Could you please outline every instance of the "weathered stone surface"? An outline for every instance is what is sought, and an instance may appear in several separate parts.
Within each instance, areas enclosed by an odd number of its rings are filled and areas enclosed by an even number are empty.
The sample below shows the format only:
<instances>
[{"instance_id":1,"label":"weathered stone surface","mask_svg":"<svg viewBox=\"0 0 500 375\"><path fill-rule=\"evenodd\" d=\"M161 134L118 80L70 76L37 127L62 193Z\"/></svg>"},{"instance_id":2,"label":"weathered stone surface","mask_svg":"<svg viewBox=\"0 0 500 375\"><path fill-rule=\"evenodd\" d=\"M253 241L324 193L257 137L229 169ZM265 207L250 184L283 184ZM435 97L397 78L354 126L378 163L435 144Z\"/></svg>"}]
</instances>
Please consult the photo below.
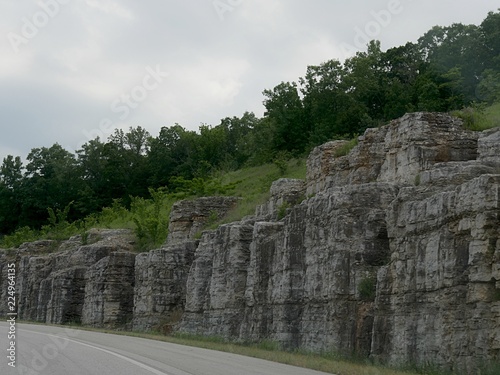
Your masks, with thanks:
<instances>
[{"instance_id":1,"label":"weathered stone surface","mask_svg":"<svg viewBox=\"0 0 500 375\"><path fill-rule=\"evenodd\" d=\"M194 255L198 242L191 241L179 244L167 245L160 249L140 254L136 257L135 264L134 318L133 327L137 330L147 330L156 329L166 333L170 332L179 319L184 309L186 297L186 284L189 271L194 259Z\"/></svg>"},{"instance_id":2,"label":"weathered stone surface","mask_svg":"<svg viewBox=\"0 0 500 375\"><path fill-rule=\"evenodd\" d=\"M18 275L17 280L18 302L18 315L20 319L52 323L81 322L85 291L85 272L102 259L117 251L129 250L132 248L130 231L122 230L94 230L89 236L95 243L82 246L81 239L75 237L63 243L59 247L61 251L43 255L36 255L43 251L49 246L52 252L55 244L51 242L41 246L39 242L34 245L25 245L21 251L17 251L17 263Z\"/></svg>"},{"instance_id":3,"label":"weathered stone surface","mask_svg":"<svg viewBox=\"0 0 500 375\"><path fill-rule=\"evenodd\" d=\"M305 220L304 244L305 260L304 289L304 310L302 314L300 330L302 334L300 346L318 350L333 349L340 352L350 353L354 352L367 356L370 352L373 313L372 303L374 298L370 290L364 291L362 285L373 285L378 268L388 263L390 259L390 250L384 211L397 194L397 189L387 184L373 183L363 185L334 188L313 198L309 203Z\"/></svg>"},{"instance_id":4,"label":"weathered stone surface","mask_svg":"<svg viewBox=\"0 0 500 375\"><path fill-rule=\"evenodd\" d=\"M307 182L282 179L273 184L269 202L256 209L256 216L202 233L199 243L191 240L209 220L225 213L237 201L218 197L178 203L172 212L169 242L160 249L137 255L118 255L131 248L131 241L122 233L93 233L89 245L82 246L77 237L61 246L62 252L42 255L45 251L41 245L32 245L33 251L17 252L19 308L20 318L54 322L77 320L80 313L87 324L111 324L129 321L133 295L133 328L138 329L177 330L205 335L215 335L241 341L273 340L285 348L300 348L317 351L330 350L363 356L390 363L435 364L458 373L477 375L480 365L500 359L500 146L498 129L477 133L462 129L460 120L442 114L414 113L376 129L368 129L348 155L337 156L345 141L330 142L315 149L308 158ZM0 267L3 275L7 253L0 251ZM277 215L278 207L291 206ZM105 304L123 299L125 304ZM2 297L7 286L2 281Z\"/></svg>"},{"instance_id":5,"label":"weathered stone surface","mask_svg":"<svg viewBox=\"0 0 500 375\"><path fill-rule=\"evenodd\" d=\"M431 169L436 163L475 160L478 154L478 133L464 130L461 120L440 113L416 113L408 114L386 126L387 132L384 142L386 152L385 159L381 167L378 181L388 182L396 184L406 184L413 185L418 174L425 170Z\"/></svg>"},{"instance_id":6,"label":"weathered stone surface","mask_svg":"<svg viewBox=\"0 0 500 375\"><path fill-rule=\"evenodd\" d=\"M272 329L273 323L273 306L268 303L271 299L272 286L271 282L273 263L275 259L277 249L282 246L283 237L284 221L278 222L256 222L253 229L252 241L250 245L250 258L247 276L245 295L245 308L244 317L241 327L241 335L247 338L251 342L257 342L263 339L269 339L273 333Z\"/></svg>"},{"instance_id":7,"label":"weathered stone surface","mask_svg":"<svg viewBox=\"0 0 500 375\"><path fill-rule=\"evenodd\" d=\"M438 113L411 113L385 126L375 129L367 129L359 139L358 144L347 156L335 157L335 151L343 144L338 142L331 142L313 150L308 160L307 194L310 195L333 186L368 183L378 181L401 185L414 185L419 178L421 172L431 169L436 163L475 160L478 155L478 133L464 130L459 119ZM484 148L490 150L486 144L492 144L485 141Z\"/></svg>"},{"instance_id":8,"label":"weathered stone surface","mask_svg":"<svg viewBox=\"0 0 500 375\"><path fill-rule=\"evenodd\" d=\"M265 218L269 220L277 218L280 208L287 207L291 207L301 202L305 197L306 186L304 180L294 179L286 179L282 178L272 183L270 191L270 197L267 202L256 209L255 216L260 219Z\"/></svg>"},{"instance_id":9,"label":"weathered stone surface","mask_svg":"<svg viewBox=\"0 0 500 375\"><path fill-rule=\"evenodd\" d=\"M479 160L489 165L495 166L497 169L497 174L500 166L500 128L497 127L493 129L482 132L479 138L478 143L478 148Z\"/></svg>"},{"instance_id":10,"label":"weathered stone surface","mask_svg":"<svg viewBox=\"0 0 500 375\"><path fill-rule=\"evenodd\" d=\"M170 244L193 240L202 230L208 221L215 221L221 218L227 214L229 210L235 206L239 199L234 197L229 197L218 196L214 197L205 197L192 200L185 200L177 202L173 205L170 216L169 231L167 243Z\"/></svg>"},{"instance_id":11,"label":"weathered stone surface","mask_svg":"<svg viewBox=\"0 0 500 375\"><path fill-rule=\"evenodd\" d=\"M411 188L393 202L388 212L388 225L392 251L391 263L379 270L374 330L373 355L392 362L436 363L453 370L460 370L472 374L478 363L498 358L500 330L498 291L499 287L498 261L500 257L500 225L499 207L500 175L484 175L458 186L452 191L440 192L428 197L420 197L417 189Z\"/></svg>"},{"instance_id":12,"label":"weathered stone surface","mask_svg":"<svg viewBox=\"0 0 500 375\"><path fill-rule=\"evenodd\" d=\"M237 224L224 225L215 232L206 233L200 244L189 280L186 310L181 327L183 331L216 335L244 340L272 339L289 348L306 347L317 350L332 348L347 350L360 346L369 353L371 342L371 327L358 322L366 319L369 311L373 322L373 313L359 297L358 285L365 278L376 278L376 268L389 261L389 248L384 209L396 195L396 189L386 184L369 184L356 187L342 187L317 196L307 202L291 209L284 222L276 223L257 222L253 227L245 228ZM352 333L357 327L364 343L360 345ZM352 319L350 323L337 319L346 311Z\"/></svg>"},{"instance_id":13,"label":"weathered stone surface","mask_svg":"<svg viewBox=\"0 0 500 375\"><path fill-rule=\"evenodd\" d=\"M37 320L48 323L58 324L71 323L81 323L82 311L82 303L85 294L85 277L86 267L77 266L68 268L53 273L41 282L39 296L39 303L37 311ZM45 307L44 301L48 301Z\"/></svg>"},{"instance_id":14,"label":"weathered stone surface","mask_svg":"<svg viewBox=\"0 0 500 375\"><path fill-rule=\"evenodd\" d=\"M496 131L475 133L462 129L459 120L440 114L417 113L406 116L384 127L367 130L351 153L345 156L335 157L336 151L345 142L332 142L315 149L308 160L307 195L312 197L288 210L286 218L276 223L276 193L271 193L270 202L257 210L247 260L246 280L227 288L226 279L216 271L227 246L227 228L204 234L188 279L186 311L179 329L187 332L216 335L243 341L273 340L288 348L305 348L311 350L331 350L371 357L391 363L434 364L472 374L480 364L500 359L500 281L499 251L500 241L499 181ZM243 306L226 305L228 289L237 297L241 288L245 289ZM287 186L285 180L275 185ZM272 221L258 221L259 216ZM241 245L234 243L230 246L236 249Z\"/></svg>"},{"instance_id":15,"label":"weathered stone surface","mask_svg":"<svg viewBox=\"0 0 500 375\"><path fill-rule=\"evenodd\" d=\"M127 252L117 251L111 253L90 267L85 274L85 278L84 301L82 309L82 324L98 327L114 328L123 327L131 328L133 313L135 276L134 276L135 254Z\"/></svg>"},{"instance_id":16,"label":"weathered stone surface","mask_svg":"<svg viewBox=\"0 0 500 375\"><path fill-rule=\"evenodd\" d=\"M437 163L433 165L432 169L423 171L417 176L415 185L426 185L426 189L439 190L444 190L448 188L454 189L457 186L468 181L485 174L491 174L495 172L495 168L478 161L467 161L465 162L459 162Z\"/></svg>"},{"instance_id":17,"label":"weathered stone surface","mask_svg":"<svg viewBox=\"0 0 500 375\"><path fill-rule=\"evenodd\" d=\"M38 240L40 241L29 242L21 244L18 249L18 252L23 253L23 252L36 253L46 253L55 251L58 247L57 245L57 241L49 240Z\"/></svg>"},{"instance_id":18,"label":"weathered stone surface","mask_svg":"<svg viewBox=\"0 0 500 375\"><path fill-rule=\"evenodd\" d=\"M249 248L252 237L253 227L249 225L242 225L238 223L234 223L220 226L216 232L205 232L196 252L192 271L189 276L187 287L186 312L181 323L182 330L229 337L238 336L245 306L244 298L250 252Z\"/></svg>"},{"instance_id":19,"label":"weathered stone surface","mask_svg":"<svg viewBox=\"0 0 500 375\"><path fill-rule=\"evenodd\" d=\"M307 169L306 176L307 184L306 191L307 195L312 195L319 191L325 190L328 184L327 180L329 180L332 173L335 170L337 157L335 153L348 143L348 141L338 140L336 141L331 141L314 148L309 155L307 159Z\"/></svg>"}]
</instances>

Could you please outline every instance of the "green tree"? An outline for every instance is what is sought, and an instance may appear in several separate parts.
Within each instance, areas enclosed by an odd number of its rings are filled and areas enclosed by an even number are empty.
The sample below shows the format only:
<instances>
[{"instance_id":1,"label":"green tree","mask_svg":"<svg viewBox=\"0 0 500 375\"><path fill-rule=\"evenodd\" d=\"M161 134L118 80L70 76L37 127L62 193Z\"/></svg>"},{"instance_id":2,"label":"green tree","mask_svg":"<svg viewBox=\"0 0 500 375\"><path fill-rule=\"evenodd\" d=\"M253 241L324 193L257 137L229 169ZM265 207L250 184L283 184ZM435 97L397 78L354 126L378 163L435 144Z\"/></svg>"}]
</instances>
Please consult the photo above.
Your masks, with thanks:
<instances>
[{"instance_id":1,"label":"green tree","mask_svg":"<svg viewBox=\"0 0 500 375\"><path fill-rule=\"evenodd\" d=\"M265 115L268 119L273 132L272 142L274 150L279 151L288 151L296 155L302 153L305 149L309 131L304 120L304 112L301 99L295 82L282 82L271 90L264 90L263 94L265 97L264 104L266 111Z\"/></svg>"},{"instance_id":2,"label":"green tree","mask_svg":"<svg viewBox=\"0 0 500 375\"><path fill-rule=\"evenodd\" d=\"M438 81L437 83L445 90L444 96L451 96L445 99L448 109L459 108L475 99L475 92L481 72L485 69L485 62L484 58L486 49L484 38L479 27L475 25L465 25L456 23L448 27L435 26L419 39L420 48Z\"/></svg>"},{"instance_id":3,"label":"green tree","mask_svg":"<svg viewBox=\"0 0 500 375\"><path fill-rule=\"evenodd\" d=\"M492 69L486 69L482 75L476 91L478 99L485 101L491 104L495 102L500 102L500 71L496 71Z\"/></svg>"},{"instance_id":4,"label":"green tree","mask_svg":"<svg viewBox=\"0 0 500 375\"><path fill-rule=\"evenodd\" d=\"M221 120L221 124L219 126L223 128L226 135L226 146L227 154L226 159L224 162L227 167L231 169L236 169L242 167L252 156L259 147L254 141L254 137L251 136L256 130L259 120L254 113L249 112L245 112L241 118L235 116L231 118L227 117Z\"/></svg>"},{"instance_id":5,"label":"green tree","mask_svg":"<svg viewBox=\"0 0 500 375\"><path fill-rule=\"evenodd\" d=\"M178 124L170 127L162 127L157 137L152 137L148 140L149 150L147 159L148 163L148 169L150 174L148 179L150 186L157 188L158 187L167 185L172 176L181 176L188 179L193 177L196 167L196 142L199 135L192 131L188 131Z\"/></svg>"},{"instance_id":6,"label":"green tree","mask_svg":"<svg viewBox=\"0 0 500 375\"><path fill-rule=\"evenodd\" d=\"M84 215L87 215L98 211L103 207L112 204L113 196L111 192L109 174L112 168L108 168L108 159L106 153L106 145L97 138L83 145L81 149L77 151L78 165L83 182L78 194L75 204L75 208Z\"/></svg>"},{"instance_id":7,"label":"green tree","mask_svg":"<svg viewBox=\"0 0 500 375\"><path fill-rule=\"evenodd\" d=\"M106 161L106 176L112 190L112 198L122 198L127 205L130 203L130 196L148 196L148 188L146 182L148 178L147 163L148 141L150 137L149 133L141 127L133 128L131 127L127 133L120 129L116 129L114 133L109 137L108 141L105 145L103 155Z\"/></svg>"},{"instance_id":8,"label":"green tree","mask_svg":"<svg viewBox=\"0 0 500 375\"><path fill-rule=\"evenodd\" d=\"M500 8L497 12L489 12L487 16L480 26L480 32L483 40L482 42L484 54L480 57L485 63L485 68L488 69L500 70Z\"/></svg>"},{"instance_id":9,"label":"green tree","mask_svg":"<svg viewBox=\"0 0 500 375\"><path fill-rule=\"evenodd\" d=\"M384 114L386 103L386 97L388 89L388 76L383 65L383 55L381 49L380 41L371 41L367 48L367 52L359 52L352 58L346 60L345 65L348 73L346 76L345 82L350 95L356 102L362 103L367 115L372 119L376 121L385 120Z\"/></svg>"},{"instance_id":10,"label":"green tree","mask_svg":"<svg viewBox=\"0 0 500 375\"><path fill-rule=\"evenodd\" d=\"M75 197L81 185L81 177L78 173L77 164L75 156L56 143L49 148L44 147L32 149L27 158L28 162L26 166L26 171L20 193L22 204L20 219L20 225L23 226L39 227L46 220L48 208L58 209L62 209L68 205Z\"/></svg>"},{"instance_id":11,"label":"green tree","mask_svg":"<svg viewBox=\"0 0 500 375\"><path fill-rule=\"evenodd\" d=\"M9 233L15 230L19 223L19 218L21 210L21 201L19 195L23 180L23 167L20 157L13 157L12 155L8 155L3 161L2 165L0 168L0 235Z\"/></svg>"},{"instance_id":12,"label":"green tree","mask_svg":"<svg viewBox=\"0 0 500 375\"><path fill-rule=\"evenodd\" d=\"M340 62L336 60L331 60L317 66L308 66L305 76L300 79L302 93L304 97L303 102L307 126L310 130L309 133L309 146L313 146L330 139L336 135L341 134L346 134L351 132L349 121L346 114L351 105L358 106L351 100L351 96L345 82L346 71Z\"/></svg>"}]
</instances>

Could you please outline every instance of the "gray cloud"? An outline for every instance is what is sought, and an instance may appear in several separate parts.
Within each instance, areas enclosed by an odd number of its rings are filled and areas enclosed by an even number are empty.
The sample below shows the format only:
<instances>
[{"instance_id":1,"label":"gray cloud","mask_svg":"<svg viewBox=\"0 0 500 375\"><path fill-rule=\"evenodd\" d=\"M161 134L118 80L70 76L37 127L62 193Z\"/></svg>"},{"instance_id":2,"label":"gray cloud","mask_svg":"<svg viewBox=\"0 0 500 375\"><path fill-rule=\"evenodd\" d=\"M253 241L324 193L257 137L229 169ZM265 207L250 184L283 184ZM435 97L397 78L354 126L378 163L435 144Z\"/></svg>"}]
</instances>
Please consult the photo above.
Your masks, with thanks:
<instances>
[{"instance_id":1,"label":"gray cloud","mask_svg":"<svg viewBox=\"0 0 500 375\"><path fill-rule=\"evenodd\" d=\"M307 66L334 58L345 59L345 45L356 45L357 31L363 29L396 0L360 0L349 3L337 0L317 0L310 2L295 0L243 0L239 2L203 0L178 1L152 0L146 3L133 0L40 0L44 4L52 5L44 20L43 10L37 2L16 2L0 0L0 57L0 159L11 153L25 157L32 147L50 146L57 141L70 151L99 131L102 120L110 120L113 127L143 126L156 135L161 126L177 123L196 130L200 123L216 124L225 116L240 116L246 109L262 116L262 91L284 81L294 81L304 74ZM479 24L498 5L496 0L485 0L481 2L460 1L400 0L400 12L391 15L390 20L375 35L385 49L414 40L436 24L446 25L456 22ZM147 73L147 67L157 67L170 74L123 118L112 108L112 104L141 85ZM23 37L27 22L35 22L36 34L17 46L19 50L16 54L12 44L12 33ZM223 14L213 4L229 4Z\"/></svg>"}]
</instances>

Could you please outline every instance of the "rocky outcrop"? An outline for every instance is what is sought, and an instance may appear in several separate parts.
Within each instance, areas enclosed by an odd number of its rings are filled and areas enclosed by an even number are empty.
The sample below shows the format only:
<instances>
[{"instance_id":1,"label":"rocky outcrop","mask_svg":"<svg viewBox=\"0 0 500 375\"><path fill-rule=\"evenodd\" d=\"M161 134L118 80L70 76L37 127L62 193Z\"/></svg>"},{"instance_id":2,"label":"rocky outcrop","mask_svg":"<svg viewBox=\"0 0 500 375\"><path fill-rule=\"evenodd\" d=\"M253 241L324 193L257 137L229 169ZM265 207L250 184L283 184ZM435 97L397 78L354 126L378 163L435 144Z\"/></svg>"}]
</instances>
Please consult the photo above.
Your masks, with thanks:
<instances>
[{"instance_id":1,"label":"rocky outcrop","mask_svg":"<svg viewBox=\"0 0 500 375\"><path fill-rule=\"evenodd\" d=\"M184 308L186 297L186 284L189 271L193 262L195 252L198 242L192 241L184 243L168 245L160 249L137 255L135 262L135 289L133 295L134 300L133 323L133 329L146 331L153 330L170 333L175 325L179 321Z\"/></svg>"},{"instance_id":2,"label":"rocky outcrop","mask_svg":"<svg viewBox=\"0 0 500 375\"><path fill-rule=\"evenodd\" d=\"M308 160L307 185L307 194L310 195L327 189L332 186L338 186L377 182L385 182L397 185L413 185L418 181L420 173L432 169L436 163L462 162L476 159L478 155L478 133L465 130L461 124L460 120L444 114L432 113L411 113L380 128L368 129L358 140L358 144L348 155L340 157L334 157L337 150L344 145L344 141L330 142L313 150Z\"/></svg>"},{"instance_id":3,"label":"rocky outcrop","mask_svg":"<svg viewBox=\"0 0 500 375\"><path fill-rule=\"evenodd\" d=\"M167 243L172 244L192 240L202 231L207 223L214 223L219 219L225 216L230 209L234 208L239 198L231 197L215 196L217 197L205 197L192 200L185 200L177 202L173 205L170 218Z\"/></svg>"},{"instance_id":4,"label":"rocky outcrop","mask_svg":"<svg viewBox=\"0 0 500 375\"><path fill-rule=\"evenodd\" d=\"M498 359L500 344L500 311L498 263L500 259L500 189L500 175L484 175L466 182L450 191L436 193L426 197L416 188L404 188L387 210L388 233L391 245L391 263L381 267L378 272L377 292L372 350L373 356L392 362L424 363L430 359L434 362L450 368L456 367L472 374L474 366L489 359Z\"/></svg>"},{"instance_id":5,"label":"rocky outcrop","mask_svg":"<svg viewBox=\"0 0 500 375\"><path fill-rule=\"evenodd\" d=\"M195 254L195 261L187 281L186 310L181 324L182 330L191 332L228 337L238 337L240 326L245 308L245 290L250 254L249 248L252 238L253 227L248 223L238 223L219 226L218 231L205 232Z\"/></svg>"},{"instance_id":6,"label":"rocky outcrop","mask_svg":"<svg viewBox=\"0 0 500 375\"><path fill-rule=\"evenodd\" d=\"M500 297L499 263L500 258L499 155L498 129L479 133L464 130L458 120L442 114L415 113L377 129L368 129L348 155L341 156L345 141L330 142L313 150L309 159L306 184L284 180L274 183L269 202L258 208L252 221L226 225L213 232L205 232L198 248L188 280L186 307L180 326L180 331L221 336L242 341L274 340L287 348L304 348L318 351L331 350L370 357L389 363L435 364L454 371L472 374L482 364L500 360ZM220 273L221 267L227 273L234 269L247 277L231 278L240 281L229 283ZM283 219L275 212L284 202L291 203ZM250 225L244 237L238 241L232 240L244 225ZM230 253L237 253L245 266L231 264ZM288 193L302 199L286 200Z\"/></svg>"},{"instance_id":7,"label":"rocky outcrop","mask_svg":"<svg viewBox=\"0 0 500 375\"><path fill-rule=\"evenodd\" d=\"M296 205L305 199L306 186L304 180L294 179L288 179L282 178L272 183L270 190L270 196L267 202L261 205L256 208L255 216L260 219L275 220L286 213L286 209Z\"/></svg>"},{"instance_id":8,"label":"rocky outcrop","mask_svg":"<svg viewBox=\"0 0 500 375\"><path fill-rule=\"evenodd\" d=\"M168 242L159 249L139 254L130 253L130 241L124 232L91 233L88 246L75 238L54 248L54 243L42 242L26 245L17 250L19 313L22 319L61 323L82 320L83 324L170 332L174 331L221 336L231 340L250 342L272 340L287 348L338 352L360 356L391 364L437 365L456 373L479 374L479 366L500 361L500 128L477 133L465 130L458 119L443 114L413 113L379 128L366 130L352 150L345 156L345 147L354 145L345 141L329 142L313 150L308 160L306 181L282 179L273 183L268 202L258 207L253 216L200 233L204 227L218 219L236 204L236 198L207 198L177 203L171 212ZM0 251L0 267L4 273L4 262L13 255ZM6 291L5 276L2 282L2 296Z\"/></svg>"},{"instance_id":9,"label":"rocky outcrop","mask_svg":"<svg viewBox=\"0 0 500 375\"><path fill-rule=\"evenodd\" d=\"M114 251L87 269L85 276L85 287L83 297L84 302L82 309L82 324L97 327L104 327L108 328L121 327L126 327L131 328L132 316L133 318L135 276L134 277L135 253L120 251Z\"/></svg>"},{"instance_id":10,"label":"rocky outcrop","mask_svg":"<svg viewBox=\"0 0 500 375\"><path fill-rule=\"evenodd\" d=\"M91 295L86 295L87 281L86 273L102 259L108 257L115 252L131 250L131 233L125 230L94 230L89 233L88 240L96 242L84 246L79 236L63 242L60 246L53 242L47 243L41 246L39 242L34 244L21 246L17 254L17 264L18 276L17 280L18 294L18 315L20 319L58 324L82 321L84 302ZM88 307L85 317L89 315L88 311L97 311L101 308L96 304ZM54 252L47 255L38 254L49 249ZM122 285L115 288L119 294ZM105 279L112 276L100 274Z\"/></svg>"}]
</instances>

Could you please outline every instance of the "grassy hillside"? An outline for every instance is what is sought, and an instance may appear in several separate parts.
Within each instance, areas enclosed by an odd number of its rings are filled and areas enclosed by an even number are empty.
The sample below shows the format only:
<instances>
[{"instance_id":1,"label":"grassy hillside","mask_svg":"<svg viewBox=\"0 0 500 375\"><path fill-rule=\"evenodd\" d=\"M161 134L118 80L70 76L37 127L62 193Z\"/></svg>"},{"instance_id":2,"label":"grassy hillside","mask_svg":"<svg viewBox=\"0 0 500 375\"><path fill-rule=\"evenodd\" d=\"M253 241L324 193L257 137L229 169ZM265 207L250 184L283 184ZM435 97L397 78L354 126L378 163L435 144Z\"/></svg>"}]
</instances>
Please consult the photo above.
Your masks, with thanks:
<instances>
[{"instance_id":1,"label":"grassy hillside","mask_svg":"<svg viewBox=\"0 0 500 375\"><path fill-rule=\"evenodd\" d=\"M16 232L1 239L0 246L5 248L16 247L22 243L39 239L48 239L63 240L77 234L84 234L89 228L127 228L134 229L139 239L138 250L143 251L158 247L165 241L167 234L168 218L172 204L181 199L193 199L200 196L227 195L242 197L241 202L222 220L210 223L209 229L215 228L222 223L237 221L255 212L255 208L267 200L272 182L280 178L291 178L306 179L306 158L286 160L279 157L275 162L254 167L243 168L235 171L215 173L212 178L206 179L183 180L174 187L169 186L170 190L164 189L150 190L151 199L139 198L132 198L130 207L124 207L120 200L115 200L112 206L104 208L100 213L90 215L84 219L70 224L67 220L69 206L62 210L53 211L49 209L49 225L43 226L41 230L33 230L27 227L20 228ZM500 102L487 106L475 106L451 113L463 119L466 128L478 131L500 126ZM356 140L346 145L346 152L355 145Z\"/></svg>"},{"instance_id":2,"label":"grassy hillside","mask_svg":"<svg viewBox=\"0 0 500 375\"><path fill-rule=\"evenodd\" d=\"M230 194L234 196L241 197L242 199L235 209L230 212L227 217L222 220L226 223L239 220L245 216L254 214L256 206L264 203L269 197L269 192L272 182L280 178L306 179L306 159L293 159L288 161L278 161L272 164L266 164L261 166L246 168L220 175L219 178L223 184L234 184L235 188ZM217 222L214 227L221 222Z\"/></svg>"},{"instance_id":3,"label":"grassy hillside","mask_svg":"<svg viewBox=\"0 0 500 375\"><path fill-rule=\"evenodd\" d=\"M487 122L493 126L491 127L496 127L500 126L500 102L498 102L486 108L484 112Z\"/></svg>"},{"instance_id":4,"label":"grassy hillside","mask_svg":"<svg viewBox=\"0 0 500 375\"><path fill-rule=\"evenodd\" d=\"M306 167L305 159L293 159L291 160L278 160L274 163L228 172L218 172L210 179L183 180L180 188L150 190L150 198L131 198L131 207L125 208L120 200L115 200L112 206L103 208L100 213L90 215L84 219L76 222L67 222L68 213L71 209L71 204L62 210L49 210L49 224L44 226L39 231L24 227L1 239L0 248L8 248L17 247L23 243L41 239L64 240L72 236L80 234L84 237L87 230L91 228L127 228L135 230L138 240L137 251L144 251L159 247L166 240L169 216L172 205L177 201L183 199L194 199L200 196L221 195L228 195L242 197L241 201L229 215L218 222L210 223L210 227L214 228L220 224L239 220L245 216L253 214L257 205L264 203L268 196L270 187L273 181L282 178L296 178L305 179Z\"/></svg>"},{"instance_id":5,"label":"grassy hillside","mask_svg":"<svg viewBox=\"0 0 500 375\"><path fill-rule=\"evenodd\" d=\"M457 111L452 112L452 114L463 119L466 127L471 130L477 131L481 131L492 128L500 126L500 102L487 106L477 106L465 108L463 110Z\"/></svg>"}]
</instances>

